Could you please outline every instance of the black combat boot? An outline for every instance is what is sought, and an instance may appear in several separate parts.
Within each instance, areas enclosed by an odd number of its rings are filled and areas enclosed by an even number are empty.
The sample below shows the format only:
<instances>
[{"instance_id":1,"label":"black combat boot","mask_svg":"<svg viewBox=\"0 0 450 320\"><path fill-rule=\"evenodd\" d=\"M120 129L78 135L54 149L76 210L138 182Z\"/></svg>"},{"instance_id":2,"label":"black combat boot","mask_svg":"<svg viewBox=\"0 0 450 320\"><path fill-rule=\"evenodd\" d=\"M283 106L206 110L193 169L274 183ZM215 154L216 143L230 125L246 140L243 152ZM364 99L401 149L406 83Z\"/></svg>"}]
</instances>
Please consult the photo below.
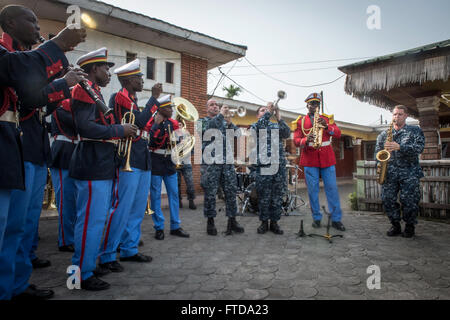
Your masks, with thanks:
<instances>
[{"instance_id":1,"label":"black combat boot","mask_svg":"<svg viewBox=\"0 0 450 320\"><path fill-rule=\"evenodd\" d=\"M391 237L400 235L402 233L401 231L401 227L400 222L392 222L392 226L390 230L387 232L387 236Z\"/></svg>"},{"instance_id":2,"label":"black combat boot","mask_svg":"<svg viewBox=\"0 0 450 320\"><path fill-rule=\"evenodd\" d=\"M402 237L406 238L410 238L414 236L415 234L415 228L414 224L406 224L404 231L402 234Z\"/></svg>"},{"instance_id":3,"label":"black combat boot","mask_svg":"<svg viewBox=\"0 0 450 320\"><path fill-rule=\"evenodd\" d=\"M210 217L207 222L207 234L210 235L216 236L217 234L217 230L214 223L214 218Z\"/></svg>"},{"instance_id":4,"label":"black combat boot","mask_svg":"<svg viewBox=\"0 0 450 320\"><path fill-rule=\"evenodd\" d=\"M238 222L237 222L235 217L231 217L229 218L229 222L231 225L231 230L237 233L242 233L244 232L244 228L241 226L240 226Z\"/></svg>"},{"instance_id":5,"label":"black combat boot","mask_svg":"<svg viewBox=\"0 0 450 320\"><path fill-rule=\"evenodd\" d=\"M278 221L275 221L271 220L270 223L270 231L271 231L276 234L281 235L284 233L283 230L281 230L277 222Z\"/></svg>"},{"instance_id":6,"label":"black combat boot","mask_svg":"<svg viewBox=\"0 0 450 320\"><path fill-rule=\"evenodd\" d=\"M260 226L258 227L257 232L257 233L262 234L266 233L269 229L269 227L268 220L264 221L262 221Z\"/></svg>"},{"instance_id":7,"label":"black combat boot","mask_svg":"<svg viewBox=\"0 0 450 320\"><path fill-rule=\"evenodd\" d=\"M189 203L189 209L194 210L198 209L197 208L192 198L191 200L190 198Z\"/></svg>"}]
</instances>

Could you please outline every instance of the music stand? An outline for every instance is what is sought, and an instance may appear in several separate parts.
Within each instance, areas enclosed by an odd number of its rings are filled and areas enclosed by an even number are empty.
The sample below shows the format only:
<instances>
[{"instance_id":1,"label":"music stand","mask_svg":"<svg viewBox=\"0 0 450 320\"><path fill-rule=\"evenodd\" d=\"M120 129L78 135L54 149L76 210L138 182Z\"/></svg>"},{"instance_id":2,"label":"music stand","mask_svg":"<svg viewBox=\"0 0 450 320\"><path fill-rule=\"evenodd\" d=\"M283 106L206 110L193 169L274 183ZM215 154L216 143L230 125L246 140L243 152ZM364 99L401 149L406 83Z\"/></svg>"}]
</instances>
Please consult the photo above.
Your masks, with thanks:
<instances>
[{"instance_id":1,"label":"music stand","mask_svg":"<svg viewBox=\"0 0 450 320\"><path fill-rule=\"evenodd\" d=\"M309 234L309 236L313 236L322 237L328 240L330 244L332 241L331 239L335 237L339 237L343 238L343 235L337 234L339 235L332 235L329 233L330 227L331 214L325 210L325 206L322 206L323 211L328 215L328 217L326 233L325 235L313 234Z\"/></svg>"}]
</instances>

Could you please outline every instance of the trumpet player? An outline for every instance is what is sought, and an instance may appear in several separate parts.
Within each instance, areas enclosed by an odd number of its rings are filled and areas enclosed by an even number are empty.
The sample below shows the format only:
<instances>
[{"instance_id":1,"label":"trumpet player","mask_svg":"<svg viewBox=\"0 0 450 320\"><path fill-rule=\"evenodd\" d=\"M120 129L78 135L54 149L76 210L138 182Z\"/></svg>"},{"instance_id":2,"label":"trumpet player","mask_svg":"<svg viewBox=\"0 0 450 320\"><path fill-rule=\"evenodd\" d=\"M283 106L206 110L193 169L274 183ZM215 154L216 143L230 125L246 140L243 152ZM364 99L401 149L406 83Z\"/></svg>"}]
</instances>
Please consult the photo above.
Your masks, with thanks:
<instances>
[{"instance_id":1,"label":"trumpet player","mask_svg":"<svg viewBox=\"0 0 450 320\"><path fill-rule=\"evenodd\" d=\"M78 84L72 91L72 108L76 127L80 140L73 153L69 167L69 174L75 181L77 196L76 205L77 217L74 230L75 238L74 246L75 250L71 263L79 267L81 275L81 289L96 291L109 288L109 283L98 278L94 273L105 224L111 205L113 183L116 173L116 145L118 140L136 135L137 129L133 124L116 124L113 115L106 116L87 92ZM99 87L105 87L110 81L110 75L109 68L115 64L107 61L107 48L102 48L83 55L78 59L77 63L88 75L88 84L97 96L104 102L101 92Z\"/></svg>"},{"instance_id":2,"label":"trumpet player","mask_svg":"<svg viewBox=\"0 0 450 320\"><path fill-rule=\"evenodd\" d=\"M283 235L283 231L278 224L281 216L283 191L286 180L286 159L284 153L283 140L289 138L290 134L290 128L283 119L282 121L278 106L271 102L265 107L258 107L257 114L258 121L251 125L251 130L255 130L256 136L257 146L256 150L257 154L256 179L256 186L261 225L258 227L257 232L262 235L269 230L276 234ZM271 160L273 156L272 148L278 147L278 158L273 159L278 163L276 172L268 172L268 174L264 174L264 167L268 168L273 164L263 164L259 157L268 156ZM259 135L260 130L266 130L267 134L267 140L263 142L266 146L261 145ZM272 145L272 140L273 130L279 130L278 139L278 144ZM271 115L275 115L277 123L270 122Z\"/></svg>"},{"instance_id":3,"label":"trumpet player","mask_svg":"<svg viewBox=\"0 0 450 320\"><path fill-rule=\"evenodd\" d=\"M313 220L313 227L318 229L321 225L322 213L320 212L319 195L319 178L322 177L333 227L341 231L345 231L345 228L341 221L342 214L339 195L337 187L335 166L336 162L335 155L331 144L333 136L336 139L340 138L341 134L340 130L334 122L333 118L328 116L319 114L319 108L322 101L322 96L318 93L312 93L306 99L308 114L305 116L299 116L294 123L296 127L294 134L294 142L296 146L301 148L300 166L304 166L305 177L312 214Z\"/></svg>"},{"instance_id":4,"label":"trumpet player","mask_svg":"<svg viewBox=\"0 0 450 320\"><path fill-rule=\"evenodd\" d=\"M149 262L153 259L138 252L138 247L141 231L141 225L146 207L150 187L151 175L151 156L148 148L149 134L145 127L152 115L152 110L159 105L157 100L162 91L162 84L158 83L153 86L152 95L144 108L140 111L136 94L143 90L144 81L139 59L134 60L114 70L122 87L119 91L111 96L109 103L109 107L114 110L115 123L126 123L130 118L131 112L134 116L133 124L138 127L136 139L131 138L121 141L119 145L121 164L115 186L117 191L113 196L113 204L106 225L107 225L101 248L99 267L105 270L101 272L120 272L124 269L116 259L117 248L120 244L120 261Z\"/></svg>"},{"instance_id":5,"label":"trumpet player","mask_svg":"<svg viewBox=\"0 0 450 320\"><path fill-rule=\"evenodd\" d=\"M220 131L222 138L222 144L218 144L223 147L222 157L216 161L215 150L212 151L211 154L203 154L203 158L210 156L214 158L212 164L207 165L204 174L202 174L201 181L205 192L204 197L204 215L207 219L207 234L213 236L217 235L217 230L215 226L214 219L217 215L216 208L216 194L220 185L224 192L226 208L226 215L228 219L226 234L231 236L232 232L243 233L245 229L236 221L237 207L236 201L237 185L237 181L234 163L230 164L226 161L227 155L234 155L234 150L231 142L227 138L227 129L240 134L240 129L232 123L232 119L231 114L227 105L223 105L217 115L206 122L206 132L210 129L215 129ZM204 146L206 151L208 146Z\"/></svg>"},{"instance_id":6,"label":"trumpet player","mask_svg":"<svg viewBox=\"0 0 450 320\"><path fill-rule=\"evenodd\" d=\"M419 210L420 192L420 183L419 179L424 176L421 168L419 164L419 155L423 152L425 143L425 138L421 129L417 126L411 126L406 124L406 119L408 116L407 108L402 105L397 105L393 110L393 118L392 141L386 141L387 134L387 130L378 135L376 145L375 154L384 149L390 152L390 160L388 161L386 179L382 186L382 200L385 211L392 225L391 229L387 233L388 236L396 236L401 234L403 237L410 238L415 234L416 217ZM400 222L402 218L405 223L405 228L403 234L401 230ZM397 201L398 197L402 208L403 216L401 218L400 206Z\"/></svg>"}]
</instances>

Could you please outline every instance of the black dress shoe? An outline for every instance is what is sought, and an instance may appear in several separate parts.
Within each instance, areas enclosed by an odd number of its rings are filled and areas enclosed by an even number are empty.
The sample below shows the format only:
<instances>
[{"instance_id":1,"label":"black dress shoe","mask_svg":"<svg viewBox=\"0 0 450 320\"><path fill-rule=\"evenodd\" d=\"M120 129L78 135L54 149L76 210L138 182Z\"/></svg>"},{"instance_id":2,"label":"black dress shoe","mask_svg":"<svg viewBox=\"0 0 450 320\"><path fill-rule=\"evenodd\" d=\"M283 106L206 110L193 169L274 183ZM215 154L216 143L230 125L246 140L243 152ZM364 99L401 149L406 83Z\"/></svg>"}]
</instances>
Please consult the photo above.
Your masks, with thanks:
<instances>
[{"instance_id":1,"label":"black dress shoe","mask_svg":"<svg viewBox=\"0 0 450 320\"><path fill-rule=\"evenodd\" d=\"M49 267L51 264L52 263L48 260L41 259L39 258L34 258L36 259L32 260L32 265L34 269L43 268Z\"/></svg>"},{"instance_id":2,"label":"black dress shoe","mask_svg":"<svg viewBox=\"0 0 450 320\"><path fill-rule=\"evenodd\" d=\"M312 227L315 228L320 228L321 226L321 221L319 220L314 220L312 224Z\"/></svg>"},{"instance_id":3,"label":"black dress shoe","mask_svg":"<svg viewBox=\"0 0 450 320\"><path fill-rule=\"evenodd\" d=\"M332 227L340 231L344 231L346 230L343 224L341 223L343 222L338 221L336 222L332 222Z\"/></svg>"},{"instance_id":4,"label":"black dress shoe","mask_svg":"<svg viewBox=\"0 0 450 320\"><path fill-rule=\"evenodd\" d=\"M155 239L159 240L163 240L164 238L164 230L156 230L155 237Z\"/></svg>"},{"instance_id":5,"label":"black dress shoe","mask_svg":"<svg viewBox=\"0 0 450 320\"><path fill-rule=\"evenodd\" d=\"M71 245L67 245L61 246L58 248L60 252L73 252L75 251L74 246L73 244L69 244Z\"/></svg>"},{"instance_id":6,"label":"black dress shoe","mask_svg":"<svg viewBox=\"0 0 450 320\"><path fill-rule=\"evenodd\" d=\"M104 264L99 264L100 267L105 269L109 269L112 272L123 272L124 270L123 266L118 262L116 261L111 261L113 262L102 263Z\"/></svg>"},{"instance_id":7,"label":"black dress shoe","mask_svg":"<svg viewBox=\"0 0 450 320\"><path fill-rule=\"evenodd\" d=\"M110 284L100 279L95 276L91 276L90 278L81 281L81 288L85 290L92 291L96 291L105 290L109 288Z\"/></svg>"},{"instance_id":8,"label":"black dress shoe","mask_svg":"<svg viewBox=\"0 0 450 320\"><path fill-rule=\"evenodd\" d=\"M171 229L170 234L176 236L181 237L188 238L191 236L181 228L177 228L179 229L172 230Z\"/></svg>"},{"instance_id":9,"label":"black dress shoe","mask_svg":"<svg viewBox=\"0 0 450 320\"><path fill-rule=\"evenodd\" d=\"M98 265L94 271L93 270L93 274L97 277L101 277L106 275L112 272L111 271L109 268L102 267L101 265Z\"/></svg>"},{"instance_id":10,"label":"black dress shoe","mask_svg":"<svg viewBox=\"0 0 450 320\"><path fill-rule=\"evenodd\" d=\"M141 262L145 262L147 263L152 261L152 257L151 256L147 256L139 253L138 254L128 257L122 257L121 256L120 261L128 261Z\"/></svg>"},{"instance_id":11,"label":"black dress shoe","mask_svg":"<svg viewBox=\"0 0 450 320\"><path fill-rule=\"evenodd\" d=\"M12 300L44 300L49 299L54 296L54 292L53 290L43 289L38 289L35 285L31 284L30 284L26 290L20 294L13 297L12 296Z\"/></svg>"}]
</instances>

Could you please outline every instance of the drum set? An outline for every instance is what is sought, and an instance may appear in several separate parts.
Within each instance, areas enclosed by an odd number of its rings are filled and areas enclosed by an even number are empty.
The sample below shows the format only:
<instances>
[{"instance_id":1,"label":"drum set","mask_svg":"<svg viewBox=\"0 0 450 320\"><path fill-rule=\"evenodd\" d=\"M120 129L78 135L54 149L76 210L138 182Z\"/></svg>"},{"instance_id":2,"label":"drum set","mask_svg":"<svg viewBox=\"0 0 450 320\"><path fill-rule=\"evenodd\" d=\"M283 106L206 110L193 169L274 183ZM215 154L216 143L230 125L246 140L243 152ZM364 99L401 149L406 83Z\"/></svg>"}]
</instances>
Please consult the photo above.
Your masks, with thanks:
<instances>
[{"instance_id":1,"label":"drum set","mask_svg":"<svg viewBox=\"0 0 450 320\"><path fill-rule=\"evenodd\" d=\"M252 169L250 165L245 164L241 164L240 167L249 168L249 172L236 172L238 189L237 193L238 209L238 215L245 215L249 213L258 215L258 196L256 190L255 172ZM286 186L282 203L282 208L284 215L301 215L296 211L298 209L306 204L305 202L298 193L297 187L299 174L303 170L297 165L289 165L284 168L287 172L286 177Z\"/></svg>"}]
</instances>

